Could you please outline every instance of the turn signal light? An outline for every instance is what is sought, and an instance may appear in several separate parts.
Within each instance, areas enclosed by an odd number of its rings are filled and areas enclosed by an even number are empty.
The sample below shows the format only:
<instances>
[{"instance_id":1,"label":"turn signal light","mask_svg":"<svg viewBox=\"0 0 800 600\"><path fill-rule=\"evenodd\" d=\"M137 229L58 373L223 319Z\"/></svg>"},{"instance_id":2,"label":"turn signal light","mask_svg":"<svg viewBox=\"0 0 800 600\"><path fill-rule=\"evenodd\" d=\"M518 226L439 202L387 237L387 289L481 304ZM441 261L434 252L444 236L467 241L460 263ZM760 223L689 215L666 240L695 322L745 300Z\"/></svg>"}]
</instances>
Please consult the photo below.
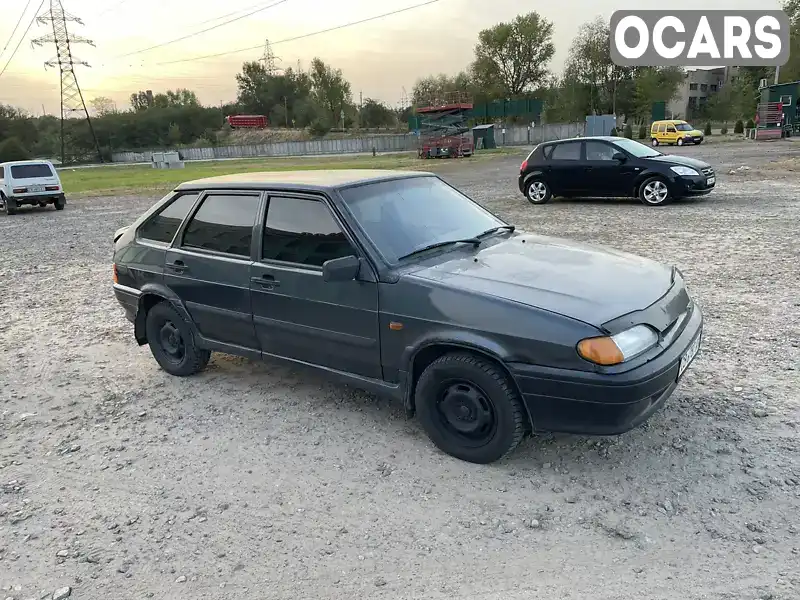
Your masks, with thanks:
<instances>
[{"instance_id":1,"label":"turn signal light","mask_svg":"<svg viewBox=\"0 0 800 600\"><path fill-rule=\"evenodd\" d=\"M608 366L616 365L622 363L625 359L622 352L611 337L596 337L582 340L577 347L577 351L582 358L599 365Z\"/></svg>"},{"instance_id":2,"label":"turn signal light","mask_svg":"<svg viewBox=\"0 0 800 600\"><path fill-rule=\"evenodd\" d=\"M16 194L22 193L26 193L27 192L27 188L15 188L11 191Z\"/></svg>"},{"instance_id":3,"label":"turn signal light","mask_svg":"<svg viewBox=\"0 0 800 600\"><path fill-rule=\"evenodd\" d=\"M118 283L118 274L117 265L115 264L113 264L113 281L114 283Z\"/></svg>"}]
</instances>

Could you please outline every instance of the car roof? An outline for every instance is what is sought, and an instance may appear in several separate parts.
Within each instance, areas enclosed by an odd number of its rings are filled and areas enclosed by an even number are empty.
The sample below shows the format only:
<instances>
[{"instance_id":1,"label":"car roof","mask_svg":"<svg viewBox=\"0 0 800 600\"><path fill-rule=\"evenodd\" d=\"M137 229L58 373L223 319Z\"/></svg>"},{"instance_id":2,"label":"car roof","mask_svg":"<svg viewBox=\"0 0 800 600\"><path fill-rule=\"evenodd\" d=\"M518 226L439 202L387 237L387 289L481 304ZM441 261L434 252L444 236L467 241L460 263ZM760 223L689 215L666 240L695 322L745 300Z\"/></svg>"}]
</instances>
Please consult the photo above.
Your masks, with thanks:
<instances>
[{"instance_id":1,"label":"car roof","mask_svg":"<svg viewBox=\"0 0 800 600\"><path fill-rule=\"evenodd\" d=\"M556 144L568 142L579 141L588 141L595 140L612 142L617 141L629 139L624 137L616 136L585 136L583 137L579 137L569 138L558 140L553 140L546 143L551 144Z\"/></svg>"},{"instance_id":2,"label":"car roof","mask_svg":"<svg viewBox=\"0 0 800 600\"><path fill-rule=\"evenodd\" d=\"M337 189L367 183L409 178L436 176L432 173L416 171L356 169L322 169L318 170L271 171L259 172L250 172L218 176L188 181L179 185L176 190L203 189L261 189L269 187L277 187L285 189L311 189L322 190Z\"/></svg>"},{"instance_id":3,"label":"car roof","mask_svg":"<svg viewBox=\"0 0 800 600\"><path fill-rule=\"evenodd\" d=\"M12 161L4 162L0 163L0 166L14 166L30 164L46 164L52 166L51 162L47 160L23 160L21 161Z\"/></svg>"}]
</instances>

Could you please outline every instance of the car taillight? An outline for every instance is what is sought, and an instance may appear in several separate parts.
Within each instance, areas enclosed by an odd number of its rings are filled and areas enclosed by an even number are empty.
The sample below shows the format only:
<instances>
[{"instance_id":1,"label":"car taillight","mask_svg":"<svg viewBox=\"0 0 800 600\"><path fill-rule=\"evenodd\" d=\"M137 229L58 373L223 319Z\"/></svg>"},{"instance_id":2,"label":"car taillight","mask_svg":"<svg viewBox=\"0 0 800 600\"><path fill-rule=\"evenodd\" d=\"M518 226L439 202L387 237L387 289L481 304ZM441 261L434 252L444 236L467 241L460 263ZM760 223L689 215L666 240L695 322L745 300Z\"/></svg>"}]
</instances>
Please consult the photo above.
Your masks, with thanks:
<instances>
[{"instance_id":1,"label":"car taillight","mask_svg":"<svg viewBox=\"0 0 800 600\"><path fill-rule=\"evenodd\" d=\"M113 283L118 283L118 274L117 265L115 264L113 264Z\"/></svg>"},{"instance_id":2,"label":"car taillight","mask_svg":"<svg viewBox=\"0 0 800 600\"><path fill-rule=\"evenodd\" d=\"M525 159L522 163L520 167L520 172L523 172L527 167L527 159Z\"/></svg>"},{"instance_id":3,"label":"car taillight","mask_svg":"<svg viewBox=\"0 0 800 600\"><path fill-rule=\"evenodd\" d=\"M52 185L48 186L45 186L45 190L48 191L57 191L59 190L59 186L57 185Z\"/></svg>"},{"instance_id":4,"label":"car taillight","mask_svg":"<svg viewBox=\"0 0 800 600\"><path fill-rule=\"evenodd\" d=\"M13 188L13 193L17 194L21 193L25 193L27 192L27 188Z\"/></svg>"}]
</instances>

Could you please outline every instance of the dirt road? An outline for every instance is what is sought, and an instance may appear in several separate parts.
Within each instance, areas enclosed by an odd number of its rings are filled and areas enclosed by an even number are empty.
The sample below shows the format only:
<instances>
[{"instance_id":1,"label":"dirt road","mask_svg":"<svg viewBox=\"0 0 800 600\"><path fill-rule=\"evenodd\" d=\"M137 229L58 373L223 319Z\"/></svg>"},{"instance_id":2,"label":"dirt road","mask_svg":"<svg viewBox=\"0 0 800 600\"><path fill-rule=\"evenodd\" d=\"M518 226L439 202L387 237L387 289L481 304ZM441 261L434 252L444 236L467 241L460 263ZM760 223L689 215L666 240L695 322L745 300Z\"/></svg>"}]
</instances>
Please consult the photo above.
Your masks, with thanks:
<instances>
[{"instance_id":1,"label":"dirt road","mask_svg":"<svg viewBox=\"0 0 800 600\"><path fill-rule=\"evenodd\" d=\"M475 164L455 161L442 172L446 178L520 228L610 245L678 265L707 318L704 348L670 402L645 427L614 439L548 435L529 439L505 462L484 468L441 455L398 406L297 369L216 355L207 372L193 379L175 379L159 371L147 348L139 348L111 293L111 233L131 221L157 198L147 197L74 198L63 213L38 208L0 221L0 599L69 597L96 600L155 598L234 599L368 598L483 599L787 599L800 597L800 308L798 292L800 180L796 175L769 182L758 168L786 151L800 157L800 144L709 144L678 152L705 157L720 168L719 187L709 198L653 210L636 202L589 201L530 206L516 189L518 156ZM727 174L743 164L753 169Z\"/></svg>"}]
</instances>

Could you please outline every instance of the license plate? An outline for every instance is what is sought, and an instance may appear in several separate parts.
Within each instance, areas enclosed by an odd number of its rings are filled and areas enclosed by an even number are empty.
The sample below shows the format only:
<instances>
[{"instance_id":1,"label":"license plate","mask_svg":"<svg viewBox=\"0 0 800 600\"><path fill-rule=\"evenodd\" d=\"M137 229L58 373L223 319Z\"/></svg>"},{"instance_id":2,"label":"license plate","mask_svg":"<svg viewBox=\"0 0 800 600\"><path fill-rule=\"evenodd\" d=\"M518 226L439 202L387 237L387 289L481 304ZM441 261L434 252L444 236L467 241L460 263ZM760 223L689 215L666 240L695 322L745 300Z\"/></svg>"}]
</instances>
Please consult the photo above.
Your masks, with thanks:
<instances>
[{"instance_id":1,"label":"license plate","mask_svg":"<svg viewBox=\"0 0 800 600\"><path fill-rule=\"evenodd\" d=\"M700 347L702 335L698 335L682 355L679 368L678 378L680 378L698 353Z\"/></svg>"},{"instance_id":2,"label":"license plate","mask_svg":"<svg viewBox=\"0 0 800 600\"><path fill-rule=\"evenodd\" d=\"M45 186L39 185L33 185L35 186L30 186L28 187L28 191L32 193L45 191Z\"/></svg>"},{"instance_id":3,"label":"license plate","mask_svg":"<svg viewBox=\"0 0 800 600\"><path fill-rule=\"evenodd\" d=\"M707 185L710 186L715 184L715 177L713 176L707 178Z\"/></svg>"}]
</instances>

